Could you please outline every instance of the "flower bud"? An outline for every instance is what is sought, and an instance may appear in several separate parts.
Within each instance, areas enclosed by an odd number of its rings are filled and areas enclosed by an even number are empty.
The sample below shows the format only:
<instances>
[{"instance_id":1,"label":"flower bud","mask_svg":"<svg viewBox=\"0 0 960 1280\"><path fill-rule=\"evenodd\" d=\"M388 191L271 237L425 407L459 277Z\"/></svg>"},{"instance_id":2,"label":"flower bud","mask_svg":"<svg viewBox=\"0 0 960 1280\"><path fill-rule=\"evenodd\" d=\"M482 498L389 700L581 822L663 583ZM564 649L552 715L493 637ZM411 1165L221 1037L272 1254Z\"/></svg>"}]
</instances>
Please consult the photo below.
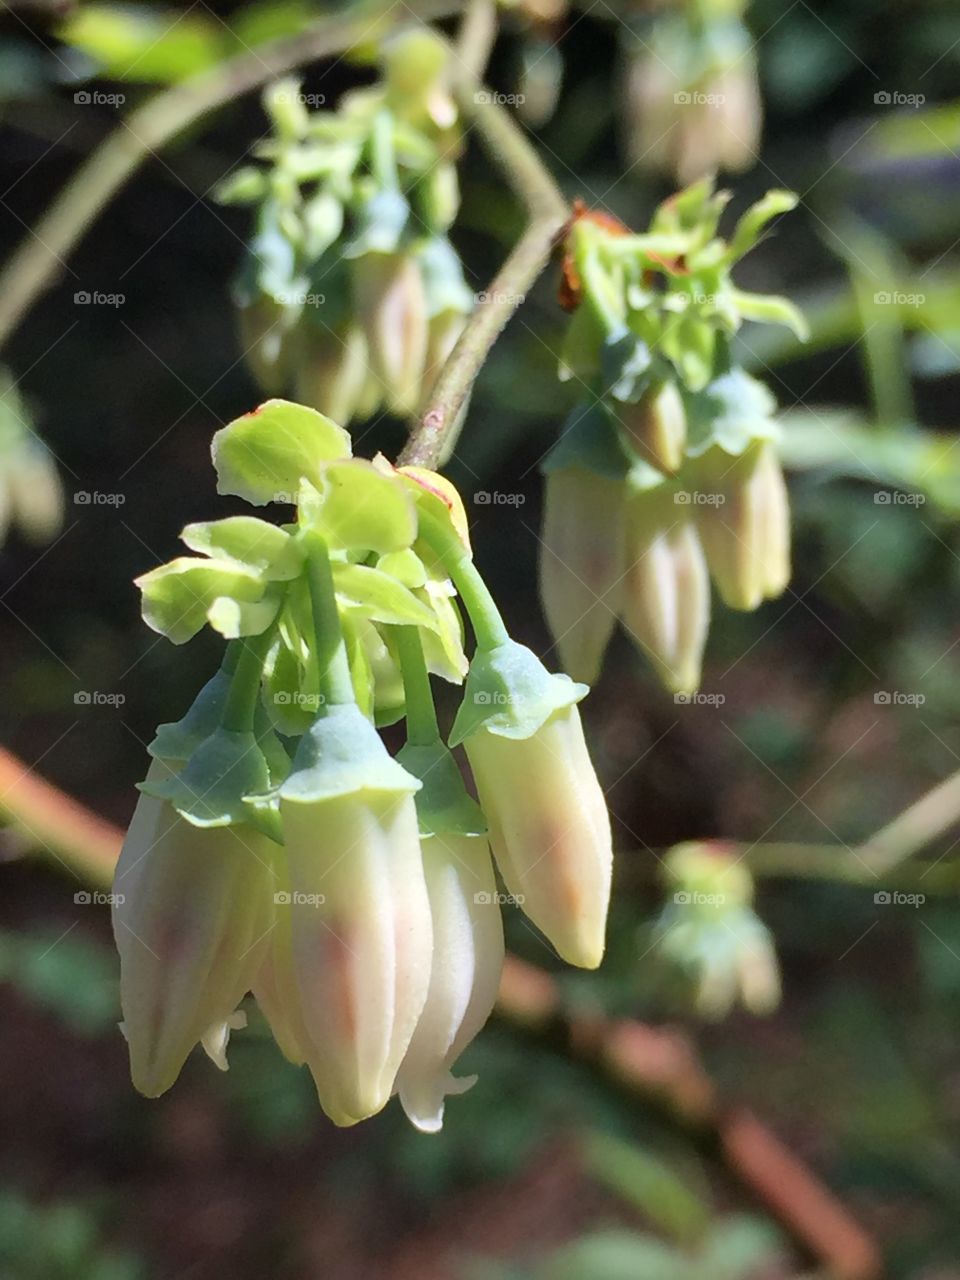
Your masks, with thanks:
<instances>
[{"instance_id":1,"label":"flower bud","mask_svg":"<svg viewBox=\"0 0 960 1280\"><path fill-rule=\"evenodd\" d=\"M704 465L720 471L718 478L703 481L714 493L718 501L697 506L697 520L710 573L724 602L733 609L751 610L782 593L790 579L790 515L788 494L774 444L764 440L751 445L735 459L717 449L704 457Z\"/></svg>"},{"instance_id":2,"label":"flower bud","mask_svg":"<svg viewBox=\"0 0 960 1280\"><path fill-rule=\"evenodd\" d=\"M431 959L431 923L412 796L372 792L368 795L350 794L307 805L281 801L290 873L293 970L305 1029L310 1039L307 1058L324 1112L338 1125L349 1125L378 1112L390 1098L395 1077L426 999Z\"/></svg>"},{"instance_id":3,"label":"flower bud","mask_svg":"<svg viewBox=\"0 0 960 1280\"><path fill-rule=\"evenodd\" d=\"M634 404L612 401L611 406L634 451L646 462L668 473L677 473L683 461L686 441L686 415L678 388L671 379L652 387Z\"/></svg>"},{"instance_id":4,"label":"flower bud","mask_svg":"<svg viewBox=\"0 0 960 1280\"><path fill-rule=\"evenodd\" d=\"M357 408L369 375L367 343L363 332L357 325L351 325L342 333L326 331L312 327L308 330L301 329L299 345L300 352L297 370L296 389L298 399L342 425L349 423L357 414Z\"/></svg>"},{"instance_id":5,"label":"flower bud","mask_svg":"<svg viewBox=\"0 0 960 1280\"><path fill-rule=\"evenodd\" d=\"M157 1097L173 1084L193 1046L219 1024L228 1023L259 969L273 917L272 844L246 825L200 829L179 816L167 802L142 793L121 851L114 882L113 928L121 962L120 995L134 1086L147 1097ZM155 760L148 775L155 781L167 775L166 766Z\"/></svg>"},{"instance_id":6,"label":"flower bud","mask_svg":"<svg viewBox=\"0 0 960 1280\"><path fill-rule=\"evenodd\" d=\"M474 1084L477 1076L453 1077L451 1068L488 1019L496 999L504 955L503 930L490 851L485 837L457 834L435 834L422 839L423 860L433 926L433 958L428 996L397 1078L400 1101L410 1121L424 1132L437 1132L442 1126L445 1096L464 1092Z\"/></svg>"},{"instance_id":7,"label":"flower bud","mask_svg":"<svg viewBox=\"0 0 960 1280\"><path fill-rule=\"evenodd\" d=\"M238 304L237 319L243 358L255 380L263 391L270 394L281 391L285 388L289 374L291 357L290 331L292 318L290 309L265 296L260 296L247 303Z\"/></svg>"},{"instance_id":8,"label":"flower bud","mask_svg":"<svg viewBox=\"0 0 960 1280\"><path fill-rule=\"evenodd\" d=\"M484 727L465 738L464 744L490 831L491 847L508 890L567 962L586 968L598 968L603 955L612 866L612 845L609 819L604 797L588 754L576 705L568 705L553 711L528 738L508 737Z\"/></svg>"},{"instance_id":9,"label":"flower bud","mask_svg":"<svg viewBox=\"0 0 960 1280\"><path fill-rule=\"evenodd\" d=\"M418 407L427 348L428 326L424 288L419 266L414 258L404 253L365 253L354 261L353 284L356 310L368 342L370 368L382 384L385 403L389 411L399 416L413 415Z\"/></svg>"},{"instance_id":10,"label":"flower bud","mask_svg":"<svg viewBox=\"0 0 960 1280\"><path fill-rule=\"evenodd\" d=\"M306 1057L324 1110L337 1125L350 1125L380 1110L390 1098L396 1075L424 1005L431 975L432 931L413 794L420 784L388 755L375 730L354 705L329 705L301 741L294 767L279 793L292 901L277 909L290 911L291 971L273 970L280 1007L286 1011L280 1022L283 1039Z\"/></svg>"},{"instance_id":11,"label":"flower bud","mask_svg":"<svg viewBox=\"0 0 960 1280\"><path fill-rule=\"evenodd\" d=\"M600 474L580 465L549 471L545 479L543 528L539 554L540 592L546 620L559 652L563 669L577 679L591 684L599 673L602 659L619 611L620 582L624 567L623 519L625 488L623 480Z\"/></svg>"},{"instance_id":12,"label":"flower bud","mask_svg":"<svg viewBox=\"0 0 960 1280\"><path fill-rule=\"evenodd\" d=\"M710 614L709 576L700 541L688 507L674 502L674 487L662 483L648 489L636 489L628 498L626 520L626 575L624 581L622 615L626 629L654 666L664 685L673 692L690 693L698 688Z\"/></svg>"}]
</instances>

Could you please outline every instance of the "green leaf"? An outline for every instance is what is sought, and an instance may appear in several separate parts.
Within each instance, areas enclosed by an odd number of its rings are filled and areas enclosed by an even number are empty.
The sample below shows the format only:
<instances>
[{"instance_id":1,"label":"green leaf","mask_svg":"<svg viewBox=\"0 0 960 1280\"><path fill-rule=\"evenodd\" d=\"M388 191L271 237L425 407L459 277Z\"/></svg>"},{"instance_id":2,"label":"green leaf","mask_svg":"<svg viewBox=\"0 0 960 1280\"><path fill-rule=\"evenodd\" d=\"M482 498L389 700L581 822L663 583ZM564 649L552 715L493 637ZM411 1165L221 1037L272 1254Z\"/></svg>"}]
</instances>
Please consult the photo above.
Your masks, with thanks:
<instances>
[{"instance_id":1,"label":"green leaf","mask_svg":"<svg viewBox=\"0 0 960 1280\"><path fill-rule=\"evenodd\" d=\"M729 261L734 261L745 255L757 242L769 222L776 217L795 208L799 200L795 193L781 189L773 189L746 211L737 223L729 243L727 257Z\"/></svg>"},{"instance_id":2,"label":"green leaf","mask_svg":"<svg viewBox=\"0 0 960 1280\"><path fill-rule=\"evenodd\" d=\"M261 574L268 580L290 580L300 573L304 557L302 547L282 528L253 516L234 516L216 521L188 524L182 532L181 538L190 550L212 557L232 560Z\"/></svg>"},{"instance_id":3,"label":"green leaf","mask_svg":"<svg viewBox=\"0 0 960 1280\"><path fill-rule=\"evenodd\" d=\"M784 325L791 330L801 342L806 342L809 337L809 328L801 311L789 300L780 296L756 294L732 290L731 300L742 318L758 322Z\"/></svg>"},{"instance_id":4,"label":"green leaf","mask_svg":"<svg viewBox=\"0 0 960 1280\"><path fill-rule=\"evenodd\" d=\"M310 523L322 533L332 551L366 549L381 555L407 549L417 536L417 520L415 503L407 486L397 475L385 474L362 458L330 464L324 468L317 505L309 516Z\"/></svg>"},{"instance_id":5,"label":"green leaf","mask_svg":"<svg viewBox=\"0 0 960 1280\"><path fill-rule=\"evenodd\" d=\"M208 620L209 610L220 597L230 597L239 601L257 602L263 595L264 584L260 573L228 560L180 557L139 577L136 582L142 593L142 612L146 624L176 644L182 644L191 639Z\"/></svg>"},{"instance_id":6,"label":"green leaf","mask_svg":"<svg viewBox=\"0 0 960 1280\"><path fill-rule=\"evenodd\" d=\"M594 1176L640 1210L650 1221L680 1243L691 1243L703 1238L711 1222L711 1209L664 1160L648 1150L605 1134L597 1133L589 1136L585 1145L585 1168Z\"/></svg>"},{"instance_id":7,"label":"green leaf","mask_svg":"<svg viewBox=\"0 0 960 1280\"><path fill-rule=\"evenodd\" d=\"M351 455L350 435L330 419L310 408L280 399L272 399L218 431L213 438L212 453L218 476L217 493L239 496L258 506L271 502L294 502L303 478L319 487L325 464Z\"/></svg>"},{"instance_id":8,"label":"green leaf","mask_svg":"<svg viewBox=\"0 0 960 1280\"><path fill-rule=\"evenodd\" d=\"M387 574L368 566L339 562L334 562L332 567L335 587L341 606L374 621L404 625L416 625L435 631L440 629L435 613L407 588Z\"/></svg>"},{"instance_id":9,"label":"green leaf","mask_svg":"<svg viewBox=\"0 0 960 1280\"><path fill-rule=\"evenodd\" d=\"M58 33L62 41L94 58L102 73L112 79L162 83L176 83L221 61L226 45L219 24L191 10L179 13L143 5L127 6L110 3L86 3L73 11Z\"/></svg>"}]
</instances>

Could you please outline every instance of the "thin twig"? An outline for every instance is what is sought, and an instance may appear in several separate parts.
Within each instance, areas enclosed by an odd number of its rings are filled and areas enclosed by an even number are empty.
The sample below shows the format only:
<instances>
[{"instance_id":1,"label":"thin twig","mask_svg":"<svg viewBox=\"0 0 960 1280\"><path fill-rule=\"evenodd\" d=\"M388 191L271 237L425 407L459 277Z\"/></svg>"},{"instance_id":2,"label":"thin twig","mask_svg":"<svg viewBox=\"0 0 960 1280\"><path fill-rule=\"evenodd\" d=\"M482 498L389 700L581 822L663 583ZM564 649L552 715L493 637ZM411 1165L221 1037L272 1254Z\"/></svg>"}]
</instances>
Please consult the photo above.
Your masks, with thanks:
<instances>
[{"instance_id":1,"label":"thin twig","mask_svg":"<svg viewBox=\"0 0 960 1280\"><path fill-rule=\"evenodd\" d=\"M471 315L457 343L441 371L422 418L399 457L398 464L437 467L469 392L494 342L546 264L568 218L568 204L520 126L490 90L482 88L468 75L455 91L465 115L471 119L492 159L500 166L512 188L523 200L529 219L527 227Z\"/></svg>"},{"instance_id":2,"label":"thin twig","mask_svg":"<svg viewBox=\"0 0 960 1280\"><path fill-rule=\"evenodd\" d=\"M322 19L301 34L268 42L158 94L128 115L77 171L15 251L0 276L0 348L4 345L38 297L54 283L68 256L96 218L130 177L149 157L203 117L266 82L297 67L377 36L395 23L415 17L429 22L460 11L463 0L390 0L361 10Z\"/></svg>"}]
</instances>

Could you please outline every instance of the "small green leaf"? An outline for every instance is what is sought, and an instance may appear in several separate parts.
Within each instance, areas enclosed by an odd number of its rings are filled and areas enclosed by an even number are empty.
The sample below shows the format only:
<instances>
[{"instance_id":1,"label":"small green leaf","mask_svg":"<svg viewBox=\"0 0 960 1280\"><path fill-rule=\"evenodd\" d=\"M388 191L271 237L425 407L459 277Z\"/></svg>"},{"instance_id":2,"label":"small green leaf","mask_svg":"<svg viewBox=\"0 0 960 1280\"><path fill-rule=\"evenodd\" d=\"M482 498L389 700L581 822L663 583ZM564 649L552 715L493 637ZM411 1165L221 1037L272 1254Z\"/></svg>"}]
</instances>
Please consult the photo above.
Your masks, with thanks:
<instances>
[{"instance_id":1,"label":"small green leaf","mask_svg":"<svg viewBox=\"0 0 960 1280\"><path fill-rule=\"evenodd\" d=\"M790 329L800 341L805 342L809 337L809 329L802 313L792 302L785 298L773 295L764 295L734 290L732 294L732 301L740 315L745 319L759 322L784 325Z\"/></svg>"},{"instance_id":2,"label":"small green leaf","mask_svg":"<svg viewBox=\"0 0 960 1280\"><path fill-rule=\"evenodd\" d=\"M350 435L330 419L310 408L280 399L272 399L218 431L213 438L212 453L218 476L217 493L236 495L258 506L271 502L295 502L302 478L319 486L325 464L351 455Z\"/></svg>"},{"instance_id":3,"label":"small green leaf","mask_svg":"<svg viewBox=\"0 0 960 1280\"><path fill-rule=\"evenodd\" d=\"M136 582L142 593L142 612L147 625L178 645L190 640L207 622L209 609L221 596L249 602L258 601L263 595L264 583L260 573L229 560L180 557L139 577Z\"/></svg>"},{"instance_id":4,"label":"small green leaf","mask_svg":"<svg viewBox=\"0 0 960 1280\"><path fill-rule=\"evenodd\" d=\"M144 5L118 5L111 3L87 3L74 9L58 33L61 40L91 57L108 78L144 82L173 83L210 67L220 61L225 51L226 42L217 23L189 9L173 18L168 10Z\"/></svg>"},{"instance_id":5,"label":"small green leaf","mask_svg":"<svg viewBox=\"0 0 960 1280\"><path fill-rule=\"evenodd\" d=\"M703 391L685 397L688 428L687 453L689 457L700 457L711 448L718 447L733 456L740 456L755 440L779 438L779 430L772 417L777 405L768 388L739 368L734 368L709 384Z\"/></svg>"},{"instance_id":6,"label":"small green leaf","mask_svg":"<svg viewBox=\"0 0 960 1280\"><path fill-rule=\"evenodd\" d=\"M773 189L746 211L737 223L729 244L727 256L729 261L734 261L745 255L756 243L769 222L775 217L794 209L798 203L798 196L791 191L780 189Z\"/></svg>"},{"instance_id":7,"label":"small green leaf","mask_svg":"<svg viewBox=\"0 0 960 1280\"><path fill-rule=\"evenodd\" d=\"M270 789L270 775L266 758L254 732L236 732L219 728L197 748L181 772L161 781L150 781L140 784L140 790L171 803L185 819L200 827L216 827L250 822L275 839L280 835L275 822L261 811L253 811L245 802L245 797L262 795Z\"/></svg>"},{"instance_id":8,"label":"small green leaf","mask_svg":"<svg viewBox=\"0 0 960 1280\"><path fill-rule=\"evenodd\" d=\"M232 560L256 571L269 580L288 580L298 576L304 559L302 547L284 529L253 516L234 516L216 521L188 524L180 536L190 550L209 556Z\"/></svg>"}]
</instances>

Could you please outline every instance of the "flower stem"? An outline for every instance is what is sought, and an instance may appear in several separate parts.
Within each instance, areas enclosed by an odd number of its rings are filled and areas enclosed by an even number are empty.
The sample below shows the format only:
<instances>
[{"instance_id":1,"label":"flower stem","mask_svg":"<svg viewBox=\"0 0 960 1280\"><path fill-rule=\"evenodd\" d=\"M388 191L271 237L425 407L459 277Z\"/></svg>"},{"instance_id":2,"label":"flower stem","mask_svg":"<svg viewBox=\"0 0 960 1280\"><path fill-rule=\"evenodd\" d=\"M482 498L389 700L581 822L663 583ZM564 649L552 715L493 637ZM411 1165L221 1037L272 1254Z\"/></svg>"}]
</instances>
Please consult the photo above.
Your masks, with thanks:
<instances>
[{"instance_id":1,"label":"flower stem","mask_svg":"<svg viewBox=\"0 0 960 1280\"><path fill-rule=\"evenodd\" d=\"M229 643L222 667L231 672L231 680L221 719L222 728L239 733L252 732L265 659L275 634L279 615L278 609L278 617L260 635L236 639Z\"/></svg>"},{"instance_id":2,"label":"flower stem","mask_svg":"<svg viewBox=\"0 0 960 1280\"><path fill-rule=\"evenodd\" d=\"M439 740L440 736L434 701L418 628L414 626L399 626L392 629L399 655L404 688L408 742L415 745L431 745Z\"/></svg>"},{"instance_id":3,"label":"flower stem","mask_svg":"<svg viewBox=\"0 0 960 1280\"><path fill-rule=\"evenodd\" d=\"M551 253L567 225L568 209L565 199L521 127L489 91L482 92L479 82L469 72L454 88L464 115L470 118L493 161L502 169L509 184L524 202L529 218L527 227L485 293L485 300L473 310L459 339L439 375L426 409L397 461L399 465L416 465L435 468L457 423L459 413L494 342L548 262Z\"/></svg>"},{"instance_id":4,"label":"flower stem","mask_svg":"<svg viewBox=\"0 0 960 1280\"><path fill-rule=\"evenodd\" d=\"M472 558L456 531L428 513L420 512L420 532L454 582L469 615L479 649L489 650L509 640L509 634L496 604Z\"/></svg>"},{"instance_id":5,"label":"flower stem","mask_svg":"<svg viewBox=\"0 0 960 1280\"><path fill-rule=\"evenodd\" d=\"M307 550L306 570L313 618L315 653L319 676L319 689L323 699L323 705L341 705L354 703L355 697L340 621L328 551L325 540L313 529L304 534Z\"/></svg>"}]
</instances>

